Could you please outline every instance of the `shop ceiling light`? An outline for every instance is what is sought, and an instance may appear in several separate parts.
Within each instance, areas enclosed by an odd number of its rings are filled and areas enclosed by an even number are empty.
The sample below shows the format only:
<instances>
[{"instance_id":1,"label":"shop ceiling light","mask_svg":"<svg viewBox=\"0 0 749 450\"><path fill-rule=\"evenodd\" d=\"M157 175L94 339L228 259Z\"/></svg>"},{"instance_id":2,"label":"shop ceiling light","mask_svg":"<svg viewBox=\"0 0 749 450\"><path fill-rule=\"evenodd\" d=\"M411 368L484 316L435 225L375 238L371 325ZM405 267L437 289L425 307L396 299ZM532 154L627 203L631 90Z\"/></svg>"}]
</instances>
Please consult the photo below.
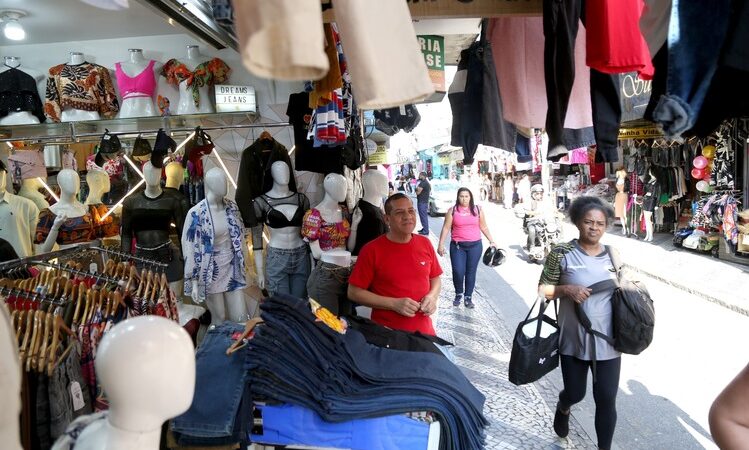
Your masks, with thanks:
<instances>
[{"instance_id":1,"label":"shop ceiling light","mask_svg":"<svg viewBox=\"0 0 749 450\"><path fill-rule=\"evenodd\" d=\"M22 25L20 24L19 19L28 15L24 11L16 10L2 10L0 13L0 20L3 24L3 31L4 35L7 39L17 41L24 40L26 36L26 33Z\"/></svg>"}]
</instances>

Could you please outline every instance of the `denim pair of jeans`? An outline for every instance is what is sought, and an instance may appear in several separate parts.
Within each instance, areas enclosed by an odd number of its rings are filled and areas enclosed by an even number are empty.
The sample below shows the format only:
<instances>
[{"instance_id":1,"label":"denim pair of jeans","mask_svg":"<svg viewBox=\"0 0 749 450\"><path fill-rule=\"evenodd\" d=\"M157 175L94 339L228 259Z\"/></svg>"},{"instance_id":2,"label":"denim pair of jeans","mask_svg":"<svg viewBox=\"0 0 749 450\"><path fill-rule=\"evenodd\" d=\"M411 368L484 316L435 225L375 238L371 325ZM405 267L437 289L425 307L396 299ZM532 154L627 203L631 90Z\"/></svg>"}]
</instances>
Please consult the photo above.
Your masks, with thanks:
<instances>
[{"instance_id":1,"label":"denim pair of jeans","mask_svg":"<svg viewBox=\"0 0 749 450\"><path fill-rule=\"evenodd\" d=\"M261 305L262 315L266 323L257 330L254 338L249 343L251 357L250 378L254 396L304 406L313 410L327 421L341 421L421 410L433 410L443 421L451 448L480 448L483 442L483 428L487 423L482 414L484 398L456 367L441 355L424 352L407 352L371 346L357 330L349 329L343 336L316 320L306 301L286 296L274 296Z\"/></svg>"},{"instance_id":2,"label":"denim pair of jeans","mask_svg":"<svg viewBox=\"0 0 749 450\"><path fill-rule=\"evenodd\" d=\"M453 283L456 295L463 294L467 297L472 297L475 285L477 269L482 253L483 248L481 240L476 241L450 242L450 256L452 271Z\"/></svg>"},{"instance_id":3,"label":"denim pair of jeans","mask_svg":"<svg viewBox=\"0 0 749 450\"><path fill-rule=\"evenodd\" d=\"M181 445L204 445L208 443L219 445L236 442L244 438L242 431L245 421L238 419L238 413L243 409L251 409L249 405L240 406L245 396L249 352L246 347L242 348L230 355L226 355L226 351L244 330L243 325L227 322L207 332L196 353L196 376L195 389L192 403L187 412L173 419L171 427Z\"/></svg>"},{"instance_id":4,"label":"denim pair of jeans","mask_svg":"<svg viewBox=\"0 0 749 450\"><path fill-rule=\"evenodd\" d=\"M429 234L429 223L428 218L429 220L428 207L428 202L417 202L417 209L422 228L418 231L425 234Z\"/></svg>"},{"instance_id":5,"label":"denim pair of jeans","mask_svg":"<svg viewBox=\"0 0 749 450\"><path fill-rule=\"evenodd\" d=\"M351 314L352 306L347 297L348 281L351 271L350 267L339 266L335 264L320 261L312 271L306 283L307 293L309 297L315 300L334 314L339 315Z\"/></svg>"},{"instance_id":6,"label":"denim pair of jeans","mask_svg":"<svg viewBox=\"0 0 749 450\"><path fill-rule=\"evenodd\" d=\"M716 0L709 2L696 2L684 0L673 0L668 35L668 70L666 94L661 96L653 113L654 120L662 125L664 132L669 136L679 136L693 126L699 114L717 69L722 50L729 30L729 25L732 0ZM694 30L710 30L703 33Z\"/></svg>"},{"instance_id":7,"label":"denim pair of jeans","mask_svg":"<svg viewBox=\"0 0 749 450\"><path fill-rule=\"evenodd\" d=\"M565 137L564 123L575 77L575 58L574 51L580 19L585 23L585 7L584 0L543 0L544 58L544 67L548 107L546 121L546 131L549 137L549 160L558 160L566 151L558 152L564 148L578 148L584 145L569 147L569 143L577 138ZM618 162L618 133L622 113L619 95L620 85L618 74L606 74L590 68L590 88L595 140L597 147L596 162Z\"/></svg>"},{"instance_id":8,"label":"denim pair of jeans","mask_svg":"<svg viewBox=\"0 0 749 450\"><path fill-rule=\"evenodd\" d=\"M304 298L307 294L306 284L311 272L311 262L309 254L309 248L306 244L299 247L291 249L284 249L273 247L268 247L266 258L266 270L267 289L270 295L279 294L288 294L297 297Z\"/></svg>"}]
</instances>

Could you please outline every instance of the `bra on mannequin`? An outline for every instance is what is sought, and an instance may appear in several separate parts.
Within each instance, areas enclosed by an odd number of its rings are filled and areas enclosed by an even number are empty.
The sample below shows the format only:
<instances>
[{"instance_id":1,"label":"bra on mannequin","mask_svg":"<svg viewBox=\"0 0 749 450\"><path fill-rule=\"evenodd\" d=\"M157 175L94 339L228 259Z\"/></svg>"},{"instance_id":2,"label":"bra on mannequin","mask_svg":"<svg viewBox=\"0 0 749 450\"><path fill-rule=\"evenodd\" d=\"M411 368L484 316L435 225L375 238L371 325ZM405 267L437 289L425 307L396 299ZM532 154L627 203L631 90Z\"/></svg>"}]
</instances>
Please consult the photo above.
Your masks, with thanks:
<instances>
[{"instance_id":1,"label":"bra on mannequin","mask_svg":"<svg viewBox=\"0 0 749 450\"><path fill-rule=\"evenodd\" d=\"M302 226L304 214L309 208L309 201L304 194L294 193L286 198L273 198L266 195L262 195L255 200L255 211L259 222L265 223L271 228L298 227ZM294 216L290 220L280 211L276 207L282 205L293 205L297 206Z\"/></svg>"},{"instance_id":2,"label":"bra on mannequin","mask_svg":"<svg viewBox=\"0 0 749 450\"><path fill-rule=\"evenodd\" d=\"M117 62L115 66L116 79L122 98L125 99L133 97L152 97L156 89L157 84L153 69L156 61L151 60L145 69L140 73L132 77L127 75L121 68L121 63Z\"/></svg>"}]
</instances>

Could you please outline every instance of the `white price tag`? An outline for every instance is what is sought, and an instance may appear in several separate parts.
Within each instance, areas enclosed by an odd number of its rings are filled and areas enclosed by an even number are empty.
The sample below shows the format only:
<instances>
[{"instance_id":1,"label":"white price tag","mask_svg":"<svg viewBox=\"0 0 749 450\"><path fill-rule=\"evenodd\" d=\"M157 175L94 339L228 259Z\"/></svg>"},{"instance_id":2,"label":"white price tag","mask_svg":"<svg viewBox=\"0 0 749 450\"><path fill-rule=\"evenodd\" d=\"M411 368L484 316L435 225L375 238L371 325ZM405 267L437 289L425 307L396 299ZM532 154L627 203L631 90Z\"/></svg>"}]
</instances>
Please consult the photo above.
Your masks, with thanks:
<instances>
[{"instance_id":1,"label":"white price tag","mask_svg":"<svg viewBox=\"0 0 749 450\"><path fill-rule=\"evenodd\" d=\"M72 382L69 388L74 411L77 411L85 407L85 403L82 392L80 384L77 382Z\"/></svg>"}]
</instances>

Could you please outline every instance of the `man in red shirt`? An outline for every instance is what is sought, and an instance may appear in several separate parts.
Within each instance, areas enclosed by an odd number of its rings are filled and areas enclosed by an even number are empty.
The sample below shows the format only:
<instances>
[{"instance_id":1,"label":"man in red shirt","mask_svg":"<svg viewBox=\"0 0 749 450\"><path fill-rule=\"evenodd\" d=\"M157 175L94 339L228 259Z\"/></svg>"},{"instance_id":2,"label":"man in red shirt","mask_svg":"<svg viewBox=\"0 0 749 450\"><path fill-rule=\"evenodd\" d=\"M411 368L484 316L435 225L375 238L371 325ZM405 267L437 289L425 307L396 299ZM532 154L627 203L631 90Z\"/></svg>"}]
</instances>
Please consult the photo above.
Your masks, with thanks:
<instances>
[{"instance_id":1,"label":"man in red shirt","mask_svg":"<svg viewBox=\"0 0 749 450\"><path fill-rule=\"evenodd\" d=\"M411 200L403 193L396 193L388 198L385 204L385 220L389 227L389 232L366 244L361 250L349 280L348 297L359 304L372 307L372 321L391 328L412 332L416 331L431 335L435 334L430 315L436 311L438 298L441 286L440 276L442 271L432 244L427 237L413 234L416 224L416 211Z\"/></svg>"}]
</instances>

